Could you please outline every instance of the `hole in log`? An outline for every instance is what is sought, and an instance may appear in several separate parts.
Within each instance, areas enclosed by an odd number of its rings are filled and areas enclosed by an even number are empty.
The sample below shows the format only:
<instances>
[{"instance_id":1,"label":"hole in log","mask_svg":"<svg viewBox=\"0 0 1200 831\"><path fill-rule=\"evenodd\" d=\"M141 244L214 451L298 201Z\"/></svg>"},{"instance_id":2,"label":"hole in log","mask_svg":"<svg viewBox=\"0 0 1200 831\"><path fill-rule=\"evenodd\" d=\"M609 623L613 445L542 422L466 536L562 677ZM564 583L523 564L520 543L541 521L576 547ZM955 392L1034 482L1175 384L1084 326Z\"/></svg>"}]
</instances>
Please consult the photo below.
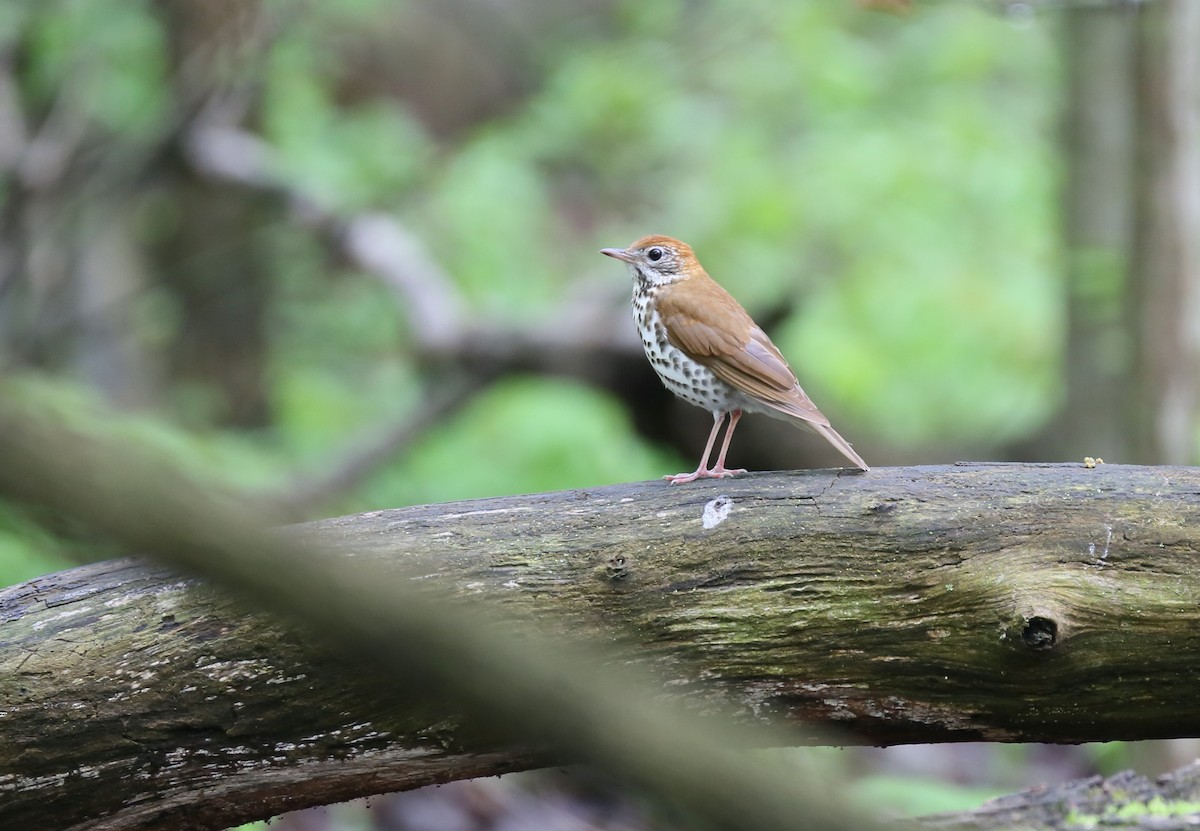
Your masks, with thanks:
<instances>
[{"instance_id":1,"label":"hole in log","mask_svg":"<svg viewBox=\"0 0 1200 831\"><path fill-rule=\"evenodd\" d=\"M1027 620L1021 636L1024 643L1032 649L1042 650L1051 648L1056 644L1058 632L1058 624L1053 620L1045 617L1035 616Z\"/></svg>"},{"instance_id":2,"label":"hole in log","mask_svg":"<svg viewBox=\"0 0 1200 831\"><path fill-rule=\"evenodd\" d=\"M607 560L606 567L607 576L612 580L621 580L628 576L628 566L626 558L622 555L614 555Z\"/></svg>"}]
</instances>

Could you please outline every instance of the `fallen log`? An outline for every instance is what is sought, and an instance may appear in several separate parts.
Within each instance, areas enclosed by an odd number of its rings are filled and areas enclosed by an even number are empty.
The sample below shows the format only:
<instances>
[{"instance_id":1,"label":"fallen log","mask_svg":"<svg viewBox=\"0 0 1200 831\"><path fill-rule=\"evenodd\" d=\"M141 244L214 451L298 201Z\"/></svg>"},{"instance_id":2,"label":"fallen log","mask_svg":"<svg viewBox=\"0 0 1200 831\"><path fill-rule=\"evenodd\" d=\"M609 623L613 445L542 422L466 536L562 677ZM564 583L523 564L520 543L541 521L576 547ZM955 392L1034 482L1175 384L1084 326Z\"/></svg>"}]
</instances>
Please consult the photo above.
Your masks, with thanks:
<instances>
[{"instance_id":1,"label":"fallen log","mask_svg":"<svg viewBox=\"0 0 1200 831\"><path fill-rule=\"evenodd\" d=\"M610 642L617 661L644 664L662 678L662 694L696 709L789 726L795 743L836 741L878 744L970 740L1072 742L1200 735L1200 569L1200 469L1159 467L967 464L950 466L876 469L865 475L823 471L762 474L678 487L656 482L380 511L290 527L286 536L335 552L350 570L368 563L465 609L481 603L538 630ZM30 828L220 827L298 807L565 761L470 720L438 701L421 675L382 688L362 658L255 610L253 605L165 567L122 559L80 567L0 591L0 826Z\"/></svg>"}]
</instances>

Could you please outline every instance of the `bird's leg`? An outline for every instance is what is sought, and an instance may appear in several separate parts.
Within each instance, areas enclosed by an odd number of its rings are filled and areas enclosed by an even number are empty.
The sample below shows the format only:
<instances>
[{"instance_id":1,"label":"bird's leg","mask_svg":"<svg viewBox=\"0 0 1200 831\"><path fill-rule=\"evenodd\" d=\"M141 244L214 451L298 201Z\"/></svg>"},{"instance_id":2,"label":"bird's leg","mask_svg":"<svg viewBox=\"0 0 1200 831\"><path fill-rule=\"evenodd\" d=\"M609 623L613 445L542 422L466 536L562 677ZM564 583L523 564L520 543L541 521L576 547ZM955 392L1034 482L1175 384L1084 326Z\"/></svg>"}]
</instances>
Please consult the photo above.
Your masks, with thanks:
<instances>
[{"instance_id":1,"label":"bird's leg","mask_svg":"<svg viewBox=\"0 0 1200 831\"><path fill-rule=\"evenodd\" d=\"M707 475L716 478L732 476L748 472L744 469L725 469L725 460L734 430L742 415L742 410L732 410L716 465L708 471Z\"/></svg>"},{"instance_id":2,"label":"bird's leg","mask_svg":"<svg viewBox=\"0 0 1200 831\"><path fill-rule=\"evenodd\" d=\"M714 424L698 468L693 473L684 473L663 477L674 485L693 481L702 478L724 478L747 472L745 469L726 469L724 465L725 458L733 431L742 414L740 409L728 413L719 411L714 412ZM720 453L716 465L710 469L706 468L718 432L727 415L730 417Z\"/></svg>"},{"instance_id":3,"label":"bird's leg","mask_svg":"<svg viewBox=\"0 0 1200 831\"><path fill-rule=\"evenodd\" d=\"M691 473L682 473L662 477L672 484L679 484L693 481L699 478L705 478L711 475L707 468L708 460L713 448L718 431L725 419L726 413L721 411L713 411L714 423L703 454L696 470Z\"/></svg>"}]
</instances>

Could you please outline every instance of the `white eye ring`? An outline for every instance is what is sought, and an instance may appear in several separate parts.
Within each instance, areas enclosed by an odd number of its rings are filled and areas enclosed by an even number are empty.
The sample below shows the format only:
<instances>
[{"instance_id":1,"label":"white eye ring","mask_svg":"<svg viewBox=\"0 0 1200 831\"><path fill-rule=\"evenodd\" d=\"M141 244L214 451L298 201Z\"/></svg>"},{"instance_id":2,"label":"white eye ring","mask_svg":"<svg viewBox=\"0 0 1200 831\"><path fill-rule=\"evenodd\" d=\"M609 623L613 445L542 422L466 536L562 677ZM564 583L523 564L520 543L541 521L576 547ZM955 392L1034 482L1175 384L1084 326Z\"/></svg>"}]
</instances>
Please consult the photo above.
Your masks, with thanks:
<instances>
[{"instance_id":1,"label":"white eye ring","mask_svg":"<svg viewBox=\"0 0 1200 831\"><path fill-rule=\"evenodd\" d=\"M646 255L649 260L653 262L657 262L665 256L665 252L661 247L655 246L647 250Z\"/></svg>"}]
</instances>

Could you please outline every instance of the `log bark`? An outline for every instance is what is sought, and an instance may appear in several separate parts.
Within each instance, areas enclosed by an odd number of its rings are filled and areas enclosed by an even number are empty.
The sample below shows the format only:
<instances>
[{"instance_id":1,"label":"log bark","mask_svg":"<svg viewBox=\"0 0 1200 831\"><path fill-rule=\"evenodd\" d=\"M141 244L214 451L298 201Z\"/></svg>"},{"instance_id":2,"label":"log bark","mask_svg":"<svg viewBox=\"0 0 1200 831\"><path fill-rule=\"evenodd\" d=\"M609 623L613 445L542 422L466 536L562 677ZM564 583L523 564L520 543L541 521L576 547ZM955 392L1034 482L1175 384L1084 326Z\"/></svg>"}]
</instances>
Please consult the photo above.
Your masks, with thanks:
<instances>
[{"instance_id":1,"label":"log bark","mask_svg":"<svg viewBox=\"0 0 1200 831\"><path fill-rule=\"evenodd\" d=\"M286 534L340 552L347 564L387 564L401 580L442 592L467 607L484 600L545 631L597 636L614 643L627 660L650 665L664 681L662 693L698 708L790 725L795 743L831 740L812 726L840 728L839 744L974 740L1070 742L1199 735L1200 577L1192 565L1200 547L1200 469L1163 467L977 464L876 470L864 475L819 471L766 474L676 488L657 482L374 512L291 527ZM547 764L550 758L434 701L422 676L403 686L373 686L369 667L312 635L279 623L193 578L133 559L84 566L0 591L0 826L28 828L218 828L293 808Z\"/></svg>"},{"instance_id":2,"label":"log bark","mask_svg":"<svg viewBox=\"0 0 1200 831\"><path fill-rule=\"evenodd\" d=\"M907 827L926 831L1004 831L1018 829L1057 831L1061 829L1134 829L1160 831L1188 831L1195 828L1200 816L1200 761L1152 780L1131 771L1124 771L1108 778L1092 777L1048 787L1042 786L993 800L973 811L922 817Z\"/></svg>"}]
</instances>

